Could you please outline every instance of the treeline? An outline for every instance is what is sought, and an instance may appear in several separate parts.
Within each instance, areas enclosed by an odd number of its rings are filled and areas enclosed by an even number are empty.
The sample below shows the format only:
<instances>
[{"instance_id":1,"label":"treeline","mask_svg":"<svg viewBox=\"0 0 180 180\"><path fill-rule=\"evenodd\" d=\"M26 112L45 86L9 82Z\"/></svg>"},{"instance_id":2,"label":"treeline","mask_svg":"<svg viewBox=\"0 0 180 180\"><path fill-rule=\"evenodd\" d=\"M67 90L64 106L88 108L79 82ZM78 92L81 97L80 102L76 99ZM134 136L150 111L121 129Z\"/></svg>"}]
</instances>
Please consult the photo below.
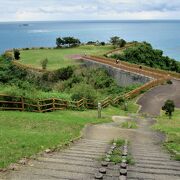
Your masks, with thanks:
<instances>
[{"instance_id":1,"label":"treeline","mask_svg":"<svg viewBox=\"0 0 180 180\"><path fill-rule=\"evenodd\" d=\"M80 40L78 38L72 37L59 37L57 38L56 39L56 48L69 47L76 47L82 44ZM90 45L98 45L105 46L106 44L110 44L114 46L114 48L123 47L126 45L126 41L123 39L117 36L114 36L110 38L109 43L102 41L101 42L97 40L98 41L88 41L87 43L83 43L83 44Z\"/></svg>"},{"instance_id":2,"label":"treeline","mask_svg":"<svg viewBox=\"0 0 180 180\"><path fill-rule=\"evenodd\" d=\"M172 59L167 56L163 56L163 51L158 49L153 49L152 45L146 42L141 42L143 43L135 43L137 44L124 50L123 53L119 54L114 54L110 57L113 58L118 59L124 61L130 62L131 63L143 65L148 66L153 68L157 68L165 70L174 71L180 73L180 64L179 62Z\"/></svg>"}]
</instances>

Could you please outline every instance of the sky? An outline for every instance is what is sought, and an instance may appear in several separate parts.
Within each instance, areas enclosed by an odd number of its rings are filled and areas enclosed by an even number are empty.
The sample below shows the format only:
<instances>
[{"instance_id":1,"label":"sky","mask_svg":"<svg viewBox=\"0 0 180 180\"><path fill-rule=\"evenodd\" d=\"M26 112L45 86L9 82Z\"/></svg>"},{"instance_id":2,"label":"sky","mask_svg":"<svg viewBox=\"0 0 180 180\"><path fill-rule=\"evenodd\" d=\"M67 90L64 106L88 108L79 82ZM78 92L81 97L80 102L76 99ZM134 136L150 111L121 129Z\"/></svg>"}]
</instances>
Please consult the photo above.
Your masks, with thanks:
<instances>
[{"instance_id":1,"label":"sky","mask_svg":"<svg viewBox=\"0 0 180 180\"><path fill-rule=\"evenodd\" d=\"M138 20L155 19L180 19L180 0L0 0L0 21L38 21L61 20L130 20L134 19Z\"/></svg>"}]
</instances>

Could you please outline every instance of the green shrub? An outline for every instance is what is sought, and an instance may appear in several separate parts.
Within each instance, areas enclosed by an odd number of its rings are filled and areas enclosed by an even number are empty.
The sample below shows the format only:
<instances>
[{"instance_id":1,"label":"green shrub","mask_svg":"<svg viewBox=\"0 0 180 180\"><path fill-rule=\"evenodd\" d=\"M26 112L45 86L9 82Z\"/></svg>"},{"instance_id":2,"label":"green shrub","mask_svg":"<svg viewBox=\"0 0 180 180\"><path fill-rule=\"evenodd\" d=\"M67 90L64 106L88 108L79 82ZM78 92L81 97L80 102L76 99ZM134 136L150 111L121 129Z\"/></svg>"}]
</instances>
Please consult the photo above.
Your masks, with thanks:
<instances>
[{"instance_id":1,"label":"green shrub","mask_svg":"<svg viewBox=\"0 0 180 180\"><path fill-rule=\"evenodd\" d=\"M167 84L172 84L174 83L170 80L167 80Z\"/></svg>"},{"instance_id":2,"label":"green shrub","mask_svg":"<svg viewBox=\"0 0 180 180\"><path fill-rule=\"evenodd\" d=\"M94 102L97 97L97 93L96 92L93 88L93 87L87 84L83 84L84 83L80 84L76 84L71 90L72 96L71 95L72 100L81 100L83 98L89 99L90 101Z\"/></svg>"},{"instance_id":3,"label":"green shrub","mask_svg":"<svg viewBox=\"0 0 180 180\"><path fill-rule=\"evenodd\" d=\"M70 78L71 76L72 78L73 72L74 72L73 67L69 66L65 68L63 68L56 70L55 74L57 77L57 79L62 80L66 80Z\"/></svg>"},{"instance_id":4,"label":"green shrub","mask_svg":"<svg viewBox=\"0 0 180 180\"><path fill-rule=\"evenodd\" d=\"M48 59L46 57L45 59L41 61L41 65L43 70L46 70L47 69Z\"/></svg>"},{"instance_id":5,"label":"green shrub","mask_svg":"<svg viewBox=\"0 0 180 180\"><path fill-rule=\"evenodd\" d=\"M18 49L14 49L14 56L15 60L19 60L20 58L20 51Z\"/></svg>"}]
</instances>

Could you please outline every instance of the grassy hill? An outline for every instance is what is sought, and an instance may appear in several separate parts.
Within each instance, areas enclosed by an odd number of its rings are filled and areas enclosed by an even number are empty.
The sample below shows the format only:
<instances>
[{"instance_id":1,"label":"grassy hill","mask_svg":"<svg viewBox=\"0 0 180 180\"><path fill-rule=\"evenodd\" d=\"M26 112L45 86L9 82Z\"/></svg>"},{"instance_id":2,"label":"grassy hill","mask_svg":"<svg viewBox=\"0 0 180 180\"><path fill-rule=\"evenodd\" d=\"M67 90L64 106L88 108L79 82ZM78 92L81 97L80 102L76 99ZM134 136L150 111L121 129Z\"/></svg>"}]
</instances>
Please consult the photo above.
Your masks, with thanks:
<instances>
[{"instance_id":1,"label":"grassy hill","mask_svg":"<svg viewBox=\"0 0 180 180\"><path fill-rule=\"evenodd\" d=\"M47 68L49 70L53 70L72 65L75 65L81 63L70 58L70 55L79 54L85 55L83 54L92 55L102 55L107 52L113 49L113 47L109 45L105 46L83 45L85 46L81 46L74 48L54 49L36 49L24 50L20 52L21 54L20 56L21 58L19 62L23 64L30 65L37 68L41 68L41 61L46 58L48 59L48 63Z\"/></svg>"}]
</instances>

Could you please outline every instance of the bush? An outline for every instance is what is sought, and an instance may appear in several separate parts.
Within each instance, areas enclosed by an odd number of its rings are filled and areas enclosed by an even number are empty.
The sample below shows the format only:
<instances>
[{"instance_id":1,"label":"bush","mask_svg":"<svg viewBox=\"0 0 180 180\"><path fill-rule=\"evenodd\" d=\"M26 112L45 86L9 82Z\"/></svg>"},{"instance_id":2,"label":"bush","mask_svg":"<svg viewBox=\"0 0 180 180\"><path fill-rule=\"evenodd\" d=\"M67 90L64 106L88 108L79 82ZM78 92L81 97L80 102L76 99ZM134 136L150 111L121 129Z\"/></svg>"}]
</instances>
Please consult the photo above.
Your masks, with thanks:
<instances>
[{"instance_id":1,"label":"bush","mask_svg":"<svg viewBox=\"0 0 180 180\"><path fill-rule=\"evenodd\" d=\"M4 56L6 60L13 60L14 59L13 54L11 51L6 51L3 56Z\"/></svg>"},{"instance_id":2,"label":"bush","mask_svg":"<svg viewBox=\"0 0 180 180\"><path fill-rule=\"evenodd\" d=\"M83 98L85 98L89 100L90 101L94 102L97 97L96 91L93 88L93 87L87 84L81 83L83 84L77 84L71 89L72 97L71 95L72 100L76 100L74 101L81 100Z\"/></svg>"},{"instance_id":3,"label":"bush","mask_svg":"<svg viewBox=\"0 0 180 180\"><path fill-rule=\"evenodd\" d=\"M43 70L46 70L47 69L48 59L46 57L45 59L41 61L41 65Z\"/></svg>"},{"instance_id":4,"label":"bush","mask_svg":"<svg viewBox=\"0 0 180 180\"><path fill-rule=\"evenodd\" d=\"M62 80L66 80L70 78L71 76L72 78L73 72L74 72L73 67L69 66L68 67L59 69L55 72L55 74L57 77L57 79Z\"/></svg>"},{"instance_id":5,"label":"bush","mask_svg":"<svg viewBox=\"0 0 180 180\"><path fill-rule=\"evenodd\" d=\"M100 42L100 45L105 46L107 44L104 42Z\"/></svg>"},{"instance_id":6,"label":"bush","mask_svg":"<svg viewBox=\"0 0 180 180\"><path fill-rule=\"evenodd\" d=\"M170 119L172 115L172 112L174 112L175 106L174 102L171 100L167 100L162 108L162 110L166 112L166 113L169 117Z\"/></svg>"},{"instance_id":7,"label":"bush","mask_svg":"<svg viewBox=\"0 0 180 180\"><path fill-rule=\"evenodd\" d=\"M172 84L174 83L170 80L167 80L167 84Z\"/></svg>"},{"instance_id":8,"label":"bush","mask_svg":"<svg viewBox=\"0 0 180 180\"><path fill-rule=\"evenodd\" d=\"M14 49L14 56L15 60L19 60L20 58L20 51L18 49Z\"/></svg>"}]
</instances>

